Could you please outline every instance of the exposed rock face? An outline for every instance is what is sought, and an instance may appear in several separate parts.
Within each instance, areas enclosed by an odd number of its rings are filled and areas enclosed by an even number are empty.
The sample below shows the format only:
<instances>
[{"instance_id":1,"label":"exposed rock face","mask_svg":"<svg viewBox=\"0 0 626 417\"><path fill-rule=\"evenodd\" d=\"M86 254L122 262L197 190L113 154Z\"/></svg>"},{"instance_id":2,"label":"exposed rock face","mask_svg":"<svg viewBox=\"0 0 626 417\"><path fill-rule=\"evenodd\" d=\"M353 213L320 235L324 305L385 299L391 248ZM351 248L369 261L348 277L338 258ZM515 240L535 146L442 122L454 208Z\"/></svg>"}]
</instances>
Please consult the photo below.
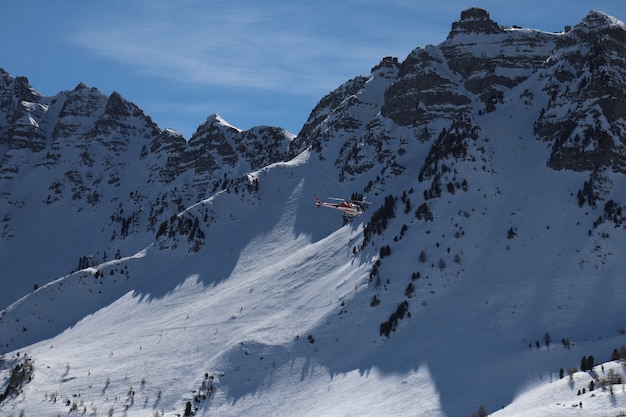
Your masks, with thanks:
<instances>
[{"instance_id":1,"label":"exposed rock face","mask_svg":"<svg viewBox=\"0 0 626 417\"><path fill-rule=\"evenodd\" d=\"M153 174L161 182L168 183L174 180L177 176L182 165L181 160L183 153L187 147L187 143L183 137L177 132L172 130L166 129L158 135L156 139L151 143L150 152L157 159L151 164L150 169Z\"/></svg>"},{"instance_id":2,"label":"exposed rock face","mask_svg":"<svg viewBox=\"0 0 626 417\"><path fill-rule=\"evenodd\" d=\"M40 96L23 77L14 78L4 71L0 71L0 200L1 238L13 237L12 217L9 213L11 207L25 204L10 192L18 183L37 184L30 192L38 193L46 205L62 205L71 198L73 210L80 212L96 206L103 211L103 218L119 224L119 230L111 239L124 238L139 231L142 216L147 216L148 231L154 231L160 216L169 216L191 201L197 201L223 188L245 185L244 173L284 159L294 136L283 129L263 126L244 131L232 127L216 115L210 117L198 129L189 142L176 132L168 129L161 131L143 111L116 92L108 96L96 89L80 83L71 91L63 91L52 97ZM156 182L161 184L155 188L146 185ZM151 207L150 213L143 211L144 207ZM200 244L194 240L193 247L198 248Z\"/></svg>"},{"instance_id":3,"label":"exposed rock face","mask_svg":"<svg viewBox=\"0 0 626 417\"><path fill-rule=\"evenodd\" d=\"M472 102L464 91L459 90L459 79L449 68L445 58L438 47L416 48L401 65L397 80L388 89L385 94L385 103L381 110L383 115L390 118L399 125L413 127L419 135L422 128L437 119L455 117L452 115ZM422 135L422 139L428 139L430 134Z\"/></svg>"},{"instance_id":4,"label":"exposed rock face","mask_svg":"<svg viewBox=\"0 0 626 417\"><path fill-rule=\"evenodd\" d=\"M198 128L181 154L180 163L177 168L179 175L191 168L196 175L194 182L207 187L210 183L209 191L213 192L217 191L226 176L230 178L243 175L247 172L285 159L293 136L283 129L266 126L255 127L247 131L243 131L230 125L217 115L212 115Z\"/></svg>"},{"instance_id":5,"label":"exposed rock face","mask_svg":"<svg viewBox=\"0 0 626 417\"><path fill-rule=\"evenodd\" d=\"M606 167L626 173L626 28L624 24L602 13L592 11L568 33L560 38L554 52L547 61L544 89L549 95L549 101L535 126L536 132L542 139L553 143L553 151L548 164L555 169L590 170Z\"/></svg>"},{"instance_id":6,"label":"exposed rock face","mask_svg":"<svg viewBox=\"0 0 626 417\"><path fill-rule=\"evenodd\" d=\"M331 113L337 109L345 106L344 101L349 98L355 96L363 87L368 78L364 77L357 77L348 81L332 92L323 97L311 112L308 118L297 137L293 142L291 148L290 156L293 157L308 147L320 152L322 148L322 143L328 140L329 136L325 131L332 127L334 130L340 126L335 125ZM339 122L347 128L352 123L348 120Z\"/></svg>"},{"instance_id":7,"label":"exposed rock face","mask_svg":"<svg viewBox=\"0 0 626 417\"><path fill-rule=\"evenodd\" d=\"M502 33L503 29L495 22L491 20L488 12L482 9L474 7L461 12L461 20L452 23L451 31L448 36L449 40L460 34L468 34L472 33L481 34L493 34Z\"/></svg>"},{"instance_id":8,"label":"exposed rock face","mask_svg":"<svg viewBox=\"0 0 626 417\"><path fill-rule=\"evenodd\" d=\"M258 126L243 132L241 137L236 147L236 152L246 160L249 165L249 170L257 170L268 165L285 160L293 137L286 131L283 128L270 126Z\"/></svg>"},{"instance_id":9,"label":"exposed rock face","mask_svg":"<svg viewBox=\"0 0 626 417\"><path fill-rule=\"evenodd\" d=\"M46 98L35 91L24 77L14 77L0 70L0 197L12 203L9 182L28 176L26 169L45 169L46 186L40 193L47 204L60 204L67 195L77 203L77 210L108 204L116 219L140 216L140 208L151 204L150 227L154 228L160 215L168 212L166 201L171 198L177 208L220 190L245 186L246 174L277 162L291 159L307 149L320 160L332 159L340 182L354 181L366 174L375 174L367 188L382 188L391 177L402 174L411 163L423 165L420 181L447 182L462 190L462 179L443 172L454 164L443 159L472 163L488 150L489 137L484 137L481 118L516 100L526 109L537 109L533 122L536 136L552 145L552 153L547 163L551 168L590 171L609 169L626 173L624 142L626 135L626 31L624 24L600 12L591 12L568 33L554 33L498 25L485 10L473 8L462 11L459 21L453 23L449 35L441 44L415 48L402 62L394 57L384 57L367 76L356 76L322 98L312 111L297 138L280 128L261 125L242 132L216 115L208 117L188 141L172 130L160 130L144 112L115 92L109 96L81 83L71 90ZM119 205L132 191L132 215L121 215ZM138 191L157 181L165 191L146 196Z\"/></svg>"},{"instance_id":10,"label":"exposed rock face","mask_svg":"<svg viewBox=\"0 0 626 417\"><path fill-rule=\"evenodd\" d=\"M357 77L347 82L323 98L314 109L297 138L292 144L290 156L294 156L308 147L319 154L320 159L333 158L335 165L340 171L340 181L352 179L366 172L374 166L375 160L385 159L390 147L395 149L398 145L395 138L390 137L385 126L387 121L379 115L389 87L397 78L400 67L396 58L385 56L377 66L373 67L369 77Z\"/></svg>"},{"instance_id":11,"label":"exposed rock face","mask_svg":"<svg viewBox=\"0 0 626 417\"><path fill-rule=\"evenodd\" d=\"M383 114L403 126L413 126L418 136L425 140L429 139L433 132L428 126L434 121L443 119L452 120L458 112L470 111L478 99L484 107L482 111L490 112L502 101L505 93L525 80L541 66L555 45L555 36L538 31L499 27L497 23L489 19L488 13L482 9L472 8L462 12L460 21L453 23L448 39L437 47L431 46L414 50L402 64L398 79L390 86L385 96L386 100L382 110Z\"/></svg>"},{"instance_id":12,"label":"exposed rock face","mask_svg":"<svg viewBox=\"0 0 626 417\"><path fill-rule=\"evenodd\" d=\"M27 77L12 77L0 68L0 177L11 179L23 163L28 163L29 159L24 160L14 159L9 150L22 148L30 153L40 153L45 147L47 137L41 126L41 118L47 112L48 104L45 99L29 86Z\"/></svg>"},{"instance_id":13,"label":"exposed rock face","mask_svg":"<svg viewBox=\"0 0 626 417\"><path fill-rule=\"evenodd\" d=\"M225 123L215 115L210 117L201 125L190 139L188 147L183 155L183 163L187 164L194 169L196 173L210 172L216 170L223 165L233 168L238 161L238 156L235 152L235 137L240 135L240 131ZM180 168L186 169L187 165L184 165Z\"/></svg>"},{"instance_id":14,"label":"exposed rock face","mask_svg":"<svg viewBox=\"0 0 626 417\"><path fill-rule=\"evenodd\" d=\"M526 108L548 100L535 123L535 133L543 140L553 143L553 152L548 164L555 169L594 170L601 166L624 172L624 151L626 108L626 31L623 23L600 12L592 11L568 33L550 33L537 30L500 26L483 9L471 8L462 12L460 21L454 22L448 38L439 45L415 48L403 62L390 61L397 71L388 73L382 101L368 103L374 111L368 119L355 118L355 108L365 106L360 98L373 88L376 66L369 78L357 77L325 97L315 108L296 141L299 150L308 145L323 158L330 149L326 138L345 138L337 164L345 169L339 179L348 179L369 169L373 161L384 159L381 144L396 140L383 132L394 130L389 124L409 128L413 137L428 143L461 114L473 117L492 112L511 98L512 93ZM398 160L390 161L400 172ZM393 149L402 153L401 146L394 144Z\"/></svg>"},{"instance_id":15,"label":"exposed rock face","mask_svg":"<svg viewBox=\"0 0 626 417\"><path fill-rule=\"evenodd\" d=\"M529 78L533 72L540 68L555 46L555 35L533 30L522 30L501 27L495 22L489 19L489 15L483 10L475 8L463 11L461 21L454 23L448 39L440 46L451 70L461 75L463 80L463 87L478 97L485 106L485 112L493 111L496 105L502 102L504 93Z\"/></svg>"}]
</instances>

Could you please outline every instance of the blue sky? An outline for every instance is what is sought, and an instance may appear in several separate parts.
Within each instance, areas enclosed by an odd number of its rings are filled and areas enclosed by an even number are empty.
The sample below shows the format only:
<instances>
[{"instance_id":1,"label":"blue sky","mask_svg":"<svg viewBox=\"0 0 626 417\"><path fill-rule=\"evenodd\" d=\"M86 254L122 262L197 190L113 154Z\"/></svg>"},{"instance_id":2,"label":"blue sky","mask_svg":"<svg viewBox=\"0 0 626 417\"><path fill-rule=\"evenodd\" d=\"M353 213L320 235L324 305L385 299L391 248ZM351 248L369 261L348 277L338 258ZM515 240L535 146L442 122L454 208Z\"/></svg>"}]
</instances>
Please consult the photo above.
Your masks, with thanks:
<instances>
[{"instance_id":1,"label":"blue sky","mask_svg":"<svg viewBox=\"0 0 626 417\"><path fill-rule=\"evenodd\" d=\"M327 93L356 75L367 75L383 56L396 56L402 61L413 48L444 41L454 20L459 20L461 10L474 6L483 7L500 25L515 25L549 31L561 31L565 25L576 25L591 9L600 10L626 22L626 1L622 0L473 0L469 1L445 0L424 1L404 0L264 0L137 0L77 1L21 0L3 3L0 30L0 67L14 76L26 76L35 89L46 96L73 89L80 81L109 94L115 91L136 104L162 128L173 128L189 139L197 127L211 114L217 113L234 126L244 129L257 125L281 126L297 134L315 104Z\"/></svg>"}]
</instances>

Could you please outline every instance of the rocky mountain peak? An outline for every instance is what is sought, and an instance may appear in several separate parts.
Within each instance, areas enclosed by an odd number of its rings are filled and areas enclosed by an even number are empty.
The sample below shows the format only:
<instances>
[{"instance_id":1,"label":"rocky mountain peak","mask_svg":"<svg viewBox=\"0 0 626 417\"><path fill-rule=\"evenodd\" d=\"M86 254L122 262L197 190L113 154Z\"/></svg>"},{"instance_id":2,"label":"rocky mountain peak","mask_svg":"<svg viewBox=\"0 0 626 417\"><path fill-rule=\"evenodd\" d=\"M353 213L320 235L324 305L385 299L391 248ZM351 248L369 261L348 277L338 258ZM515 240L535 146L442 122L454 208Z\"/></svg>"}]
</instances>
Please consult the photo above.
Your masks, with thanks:
<instances>
[{"instance_id":1,"label":"rocky mountain peak","mask_svg":"<svg viewBox=\"0 0 626 417\"><path fill-rule=\"evenodd\" d=\"M610 16L603 12L595 10L591 10L582 20L577 26L576 24L576 29L580 30L589 31L594 31L606 29L613 27L621 27L622 29L625 27L624 23Z\"/></svg>"},{"instance_id":2,"label":"rocky mountain peak","mask_svg":"<svg viewBox=\"0 0 626 417\"><path fill-rule=\"evenodd\" d=\"M125 101L120 94L114 91L109 97L105 106L105 114L106 114L112 117L121 118L129 117L130 113L127 105Z\"/></svg>"},{"instance_id":3,"label":"rocky mountain peak","mask_svg":"<svg viewBox=\"0 0 626 417\"><path fill-rule=\"evenodd\" d=\"M39 98L39 94L35 92L33 88L30 86L28 78L23 76L19 76L15 78L15 93L22 101L26 101L30 102L35 101Z\"/></svg>"},{"instance_id":4,"label":"rocky mountain peak","mask_svg":"<svg viewBox=\"0 0 626 417\"><path fill-rule=\"evenodd\" d=\"M234 136L239 135L240 131L227 123L217 114L210 115L203 124L199 126L190 140L190 145L202 144L217 149L221 155L232 154L234 146Z\"/></svg>"},{"instance_id":5,"label":"rocky mountain peak","mask_svg":"<svg viewBox=\"0 0 626 417\"><path fill-rule=\"evenodd\" d=\"M212 129L224 129L231 130L240 131L242 130L235 127L230 124L218 114L212 114L198 127L197 132L192 136L195 136L203 130Z\"/></svg>"},{"instance_id":6,"label":"rocky mountain peak","mask_svg":"<svg viewBox=\"0 0 626 417\"><path fill-rule=\"evenodd\" d=\"M73 91L77 92L78 91L85 89L89 89L89 87L85 84L83 82L79 82L76 86Z\"/></svg>"},{"instance_id":7,"label":"rocky mountain peak","mask_svg":"<svg viewBox=\"0 0 626 417\"><path fill-rule=\"evenodd\" d=\"M492 34L504 32L503 30L495 21L491 20L488 12L480 8L474 7L462 11L460 20L452 23L452 29L448 36L449 40L461 34L475 33Z\"/></svg>"}]
</instances>

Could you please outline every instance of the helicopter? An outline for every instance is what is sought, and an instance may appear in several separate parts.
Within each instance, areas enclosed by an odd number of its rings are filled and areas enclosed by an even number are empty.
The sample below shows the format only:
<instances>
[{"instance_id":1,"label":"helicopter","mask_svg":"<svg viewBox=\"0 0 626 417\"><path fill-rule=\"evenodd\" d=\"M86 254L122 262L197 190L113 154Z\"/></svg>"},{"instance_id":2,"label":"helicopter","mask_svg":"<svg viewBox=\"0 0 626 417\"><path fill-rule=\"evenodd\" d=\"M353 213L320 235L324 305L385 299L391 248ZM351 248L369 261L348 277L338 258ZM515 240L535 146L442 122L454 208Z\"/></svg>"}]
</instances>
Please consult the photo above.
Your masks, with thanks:
<instances>
[{"instance_id":1,"label":"helicopter","mask_svg":"<svg viewBox=\"0 0 626 417\"><path fill-rule=\"evenodd\" d=\"M348 200L340 198L329 198L329 200L333 200L333 202L321 201L316 195L315 199L316 201L316 205L318 208L323 207L335 209L341 211L344 218L349 219L355 218L360 215L364 213L364 205L372 203L364 201L356 201Z\"/></svg>"}]
</instances>

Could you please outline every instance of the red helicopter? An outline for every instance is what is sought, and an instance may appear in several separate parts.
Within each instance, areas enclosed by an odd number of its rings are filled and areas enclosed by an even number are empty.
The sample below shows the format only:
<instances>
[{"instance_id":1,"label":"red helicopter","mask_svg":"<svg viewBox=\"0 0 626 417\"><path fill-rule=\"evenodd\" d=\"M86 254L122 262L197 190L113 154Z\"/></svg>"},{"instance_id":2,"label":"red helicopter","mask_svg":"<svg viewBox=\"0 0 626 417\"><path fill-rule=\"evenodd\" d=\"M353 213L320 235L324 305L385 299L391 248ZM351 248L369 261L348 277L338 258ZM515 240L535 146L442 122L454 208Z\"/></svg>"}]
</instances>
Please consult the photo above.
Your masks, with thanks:
<instances>
[{"instance_id":1,"label":"red helicopter","mask_svg":"<svg viewBox=\"0 0 626 417\"><path fill-rule=\"evenodd\" d=\"M317 196L315 197L317 208L323 207L330 208L340 210L345 218L351 219L356 217L360 215L364 212L363 204L372 204L364 201L349 201L345 199L337 198L329 198L329 200L333 200L338 202L331 202L321 201Z\"/></svg>"}]
</instances>

